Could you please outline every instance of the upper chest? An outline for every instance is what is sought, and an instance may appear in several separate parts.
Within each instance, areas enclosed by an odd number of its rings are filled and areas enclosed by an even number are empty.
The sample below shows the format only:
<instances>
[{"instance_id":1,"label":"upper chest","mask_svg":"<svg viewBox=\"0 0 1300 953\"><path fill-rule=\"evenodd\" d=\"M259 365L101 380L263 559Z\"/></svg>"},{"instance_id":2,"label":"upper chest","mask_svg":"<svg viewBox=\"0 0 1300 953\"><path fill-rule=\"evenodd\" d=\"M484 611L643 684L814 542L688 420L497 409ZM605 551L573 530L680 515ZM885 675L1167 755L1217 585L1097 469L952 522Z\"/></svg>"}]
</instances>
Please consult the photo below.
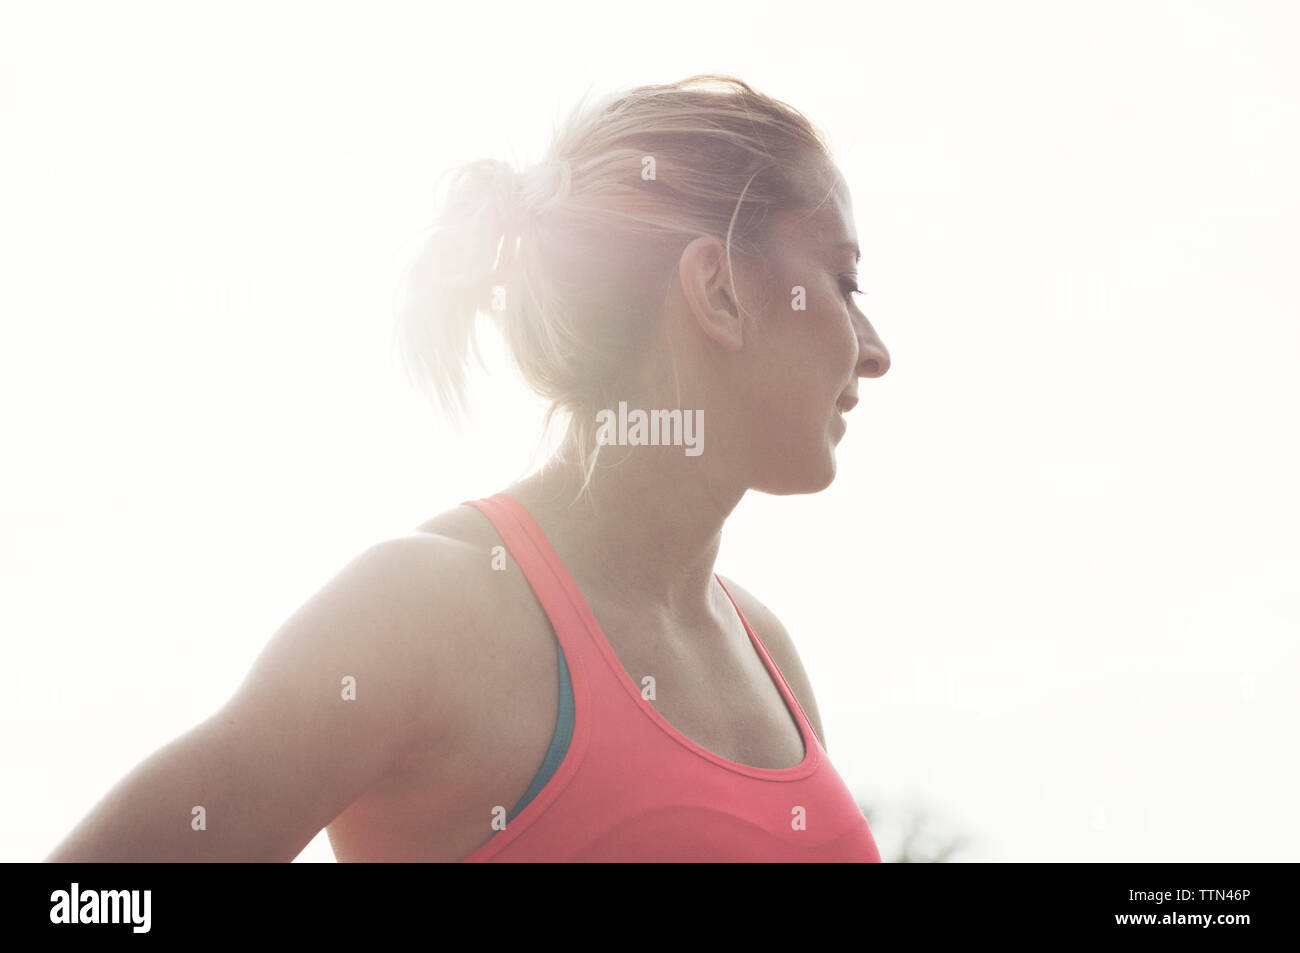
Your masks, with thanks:
<instances>
[{"instance_id":1,"label":"upper chest","mask_svg":"<svg viewBox=\"0 0 1300 953\"><path fill-rule=\"evenodd\" d=\"M502 539L484 517L470 507L459 507L426 523L422 529L456 537L481 552L487 589L484 625L461 660L469 665L462 683L471 689L466 705L502 689L519 698L517 686L541 682L542 709L557 675L555 626L567 626L565 645L600 656L608 649L617 660L613 677L629 679L640 688L649 678L657 705L666 716L670 710L688 721L716 718L724 707L743 711L748 719L788 721L790 717L783 698L735 608L715 581L715 607L707 618L673 618L638 605L599 578L569 577L581 607L562 599L559 618L551 618L514 553L507 552ZM595 632L574 619L579 610L595 618ZM492 559L489 572L489 553L507 556Z\"/></svg>"},{"instance_id":2,"label":"upper chest","mask_svg":"<svg viewBox=\"0 0 1300 953\"><path fill-rule=\"evenodd\" d=\"M579 654L589 676L628 687L666 720L673 731L723 759L757 767L788 768L800 763L805 751L803 730L737 613L704 621L667 619L607 597L589 582L579 585L595 626L577 625L568 613L552 619L538 602L525 580L506 580L490 640L500 667L465 709L484 734L468 728L462 735L471 746L491 743L488 734L519 733L549 742L558 709L557 626L565 629L560 642L570 668ZM514 699L508 708L486 702L494 696ZM630 708L620 708L617 717L637 718Z\"/></svg>"},{"instance_id":3,"label":"upper chest","mask_svg":"<svg viewBox=\"0 0 1300 953\"><path fill-rule=\"evenodd\" d=\"M710 610L689 618L650 609L596 569L584 575L566 564L557 568L570 591L559 599L546 571L533 561L528 572L518 560L523 554L510 552L506 559L495 562L490 578L492 617L484 642L497 646L494 657L501 665L478 675L492 683L475 692L469 708L503 691L520 700L516 715L543 719L553 726L557 699L556 627L564 629L563 648L609 664L594 666L601 676L632 685L680 734L729 760L771 767L795 765L804 747L798 719L790 709L737 610L715 579ZM503 540L485 515L470 507L460 507L437 519L437 531L451 533L484 552L498 551ZM538 687L527 704L515 688L522 685ZM493 722L495 709L477 718L484 726Z\"/></svg>"}]
</instances>

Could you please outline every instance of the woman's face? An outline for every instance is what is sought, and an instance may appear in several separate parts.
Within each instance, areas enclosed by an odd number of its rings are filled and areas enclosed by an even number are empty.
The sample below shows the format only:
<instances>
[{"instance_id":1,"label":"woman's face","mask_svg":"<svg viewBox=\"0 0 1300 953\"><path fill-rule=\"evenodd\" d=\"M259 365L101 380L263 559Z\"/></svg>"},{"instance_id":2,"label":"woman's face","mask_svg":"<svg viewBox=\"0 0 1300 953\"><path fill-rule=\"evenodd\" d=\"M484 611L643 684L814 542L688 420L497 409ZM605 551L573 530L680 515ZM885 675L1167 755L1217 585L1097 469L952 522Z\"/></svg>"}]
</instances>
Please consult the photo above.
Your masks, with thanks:
<instances>
[{"instance_id":1,"label":"woman's face","mask_svg":"<svg viewBox=\"0 0 1300 953\"><path fill-rule=\"evenodd\" d=\"M847 184L832 164L823 160L809 171L809 189L817 201L835 183L828 200L815 212L797 211L777 215L766 273L756 279L766 284L760 296L738 287L741 303L752 313L757 305L762 307L744 326L745 343L736 356L741 359L746 406L733 408L749 435L746 466L750 488L776 494L816 492L831 484L836 472L835 448L846 432L845 414L858 400L858 377L878 377L887 372L891 360L883 343L858 305L858 245ZM746 281L748 290L758 283Z\"/></svg>"}]
</instances>

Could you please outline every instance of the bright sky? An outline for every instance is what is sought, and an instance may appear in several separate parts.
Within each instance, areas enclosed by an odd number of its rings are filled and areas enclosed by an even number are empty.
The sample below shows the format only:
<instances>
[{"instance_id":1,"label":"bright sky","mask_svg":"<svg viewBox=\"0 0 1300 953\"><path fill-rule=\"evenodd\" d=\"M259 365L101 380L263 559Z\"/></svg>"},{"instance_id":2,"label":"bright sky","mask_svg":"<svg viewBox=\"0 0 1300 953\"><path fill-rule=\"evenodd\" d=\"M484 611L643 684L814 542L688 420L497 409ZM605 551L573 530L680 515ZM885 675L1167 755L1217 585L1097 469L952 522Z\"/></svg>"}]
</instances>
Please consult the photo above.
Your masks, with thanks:
<instances>
[{"instance_id":1,"label":"bright sky","mask_svg":"<svg viewBox=\"0 0 1300 953\"><path fill-rule=\"evenodd\" d=\"M1300 17L1289 3L803 3L776 18L751 4L441 4L5 4L0 10L0 447L0 629L5 660L0 735L6 765L0 861L39 860L133 765L223 704L275 628L358 552L464 500L496 492L527 466L542 407L501 364L476 387L477 425L460 437L422 405L390 361L391 306L402 264L428 222L439 172L481 155L533 161L579 95L722 70L798 107L829 134L854 198L867 311L894 358L886 378L862 381L831 489L802 498L749 495L728 523L719 564L781 616L810 672L835 764L860 799L879 806L876 837L886 858L898 851L908 809L924 807L938 832L969 838L961 860L1294 861L1300 852L1297 677L1298 455L1300 72L1294 56ZM299 859L333 860L323 833Z\"/></svg>"}]
</instances>

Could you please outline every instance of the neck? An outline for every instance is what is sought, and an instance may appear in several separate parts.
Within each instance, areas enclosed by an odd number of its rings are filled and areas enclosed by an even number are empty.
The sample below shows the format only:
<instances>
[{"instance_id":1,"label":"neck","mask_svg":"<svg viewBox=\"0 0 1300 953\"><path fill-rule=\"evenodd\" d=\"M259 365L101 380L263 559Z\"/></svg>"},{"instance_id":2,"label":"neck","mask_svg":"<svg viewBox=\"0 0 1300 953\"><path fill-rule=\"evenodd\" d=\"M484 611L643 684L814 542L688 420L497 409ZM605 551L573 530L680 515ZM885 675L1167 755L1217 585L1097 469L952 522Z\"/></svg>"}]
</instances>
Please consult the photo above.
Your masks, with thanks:
<instances>
[{"instance_id":1,"label":"neck","mask_svg":"<svg viewBox=\"0 0 1300 953\"><path fill-rule=\"evenodd\" d=\"M606 446L585 495L578 495L584 479L576 464L551 460L540 470L506 489L535 519L585 593L594 592L602 599L678 620L717 618L731 607L712 579L724 521L744 493L743 486L725 486L705 469L702 456L687 457L678 446ZM569 447L568 460L575 459Z\"/></svg>"}]
</instances>

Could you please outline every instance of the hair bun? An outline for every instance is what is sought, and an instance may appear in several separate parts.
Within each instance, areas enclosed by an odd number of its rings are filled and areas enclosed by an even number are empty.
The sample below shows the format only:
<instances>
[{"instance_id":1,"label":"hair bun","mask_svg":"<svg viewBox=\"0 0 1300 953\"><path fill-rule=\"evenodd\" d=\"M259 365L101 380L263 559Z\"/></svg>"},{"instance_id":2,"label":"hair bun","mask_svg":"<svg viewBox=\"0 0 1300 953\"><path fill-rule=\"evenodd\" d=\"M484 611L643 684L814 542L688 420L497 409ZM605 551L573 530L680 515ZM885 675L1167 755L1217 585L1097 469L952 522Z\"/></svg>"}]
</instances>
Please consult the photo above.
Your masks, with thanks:
<instances>
[{"instance_id":1,"label":"hair bun","mask_svg":"<svg viewBox=\"0 0 1300 953\"><path fill-rule=\"evenodd\" d=\"M528 218L544 213L567 198L571 192L572 171L568 160L559 159L539 163L522 176L518 176L516 197L520 210Z\"/></svg>"}]
</instances>

